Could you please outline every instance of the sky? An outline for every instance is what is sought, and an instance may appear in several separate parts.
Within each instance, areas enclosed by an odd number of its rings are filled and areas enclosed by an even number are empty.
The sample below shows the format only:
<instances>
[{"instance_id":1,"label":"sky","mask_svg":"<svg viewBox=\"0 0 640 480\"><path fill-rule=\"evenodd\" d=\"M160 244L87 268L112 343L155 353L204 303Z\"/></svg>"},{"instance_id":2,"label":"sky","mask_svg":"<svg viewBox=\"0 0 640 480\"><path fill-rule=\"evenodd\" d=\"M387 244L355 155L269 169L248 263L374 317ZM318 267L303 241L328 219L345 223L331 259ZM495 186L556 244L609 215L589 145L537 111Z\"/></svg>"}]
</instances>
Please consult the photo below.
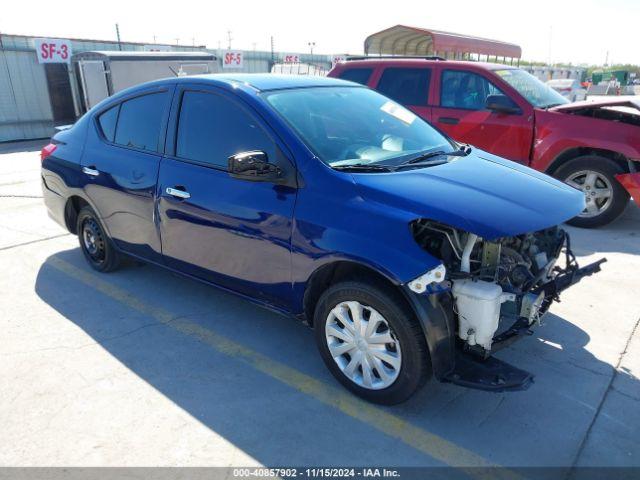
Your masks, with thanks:
<instances>
[{"instance_id":1,"label":"sky","mask_svg":"<svg viewBox=\"0 0 640 480\"><path fill-rule=\"evenodd\" d=\"M177 2L122 0L59 0L55 1L5 0L0 13L0 33L96 39L116 39L115 24L119 24L121 40L152 43L155 35L157 43L205 45L209 48L227 47L229 30L231 34L231 48L243 50L270 50L270 36L274 37L275 51L310 52L309 42L315 42L314 53L339 54L362 54L364 39L370 34L397 24L435 29L507 41L521 46L524 60L597 64L604 64L608 54L609 63L640 63L640 50L636 33L640 19L640 0L536 0L527 2L494 0L458 0L439 2L426 0L362 1L358 0L282 1L255 0L215 1L181 0Z\"/></svg>"}]
</instances>

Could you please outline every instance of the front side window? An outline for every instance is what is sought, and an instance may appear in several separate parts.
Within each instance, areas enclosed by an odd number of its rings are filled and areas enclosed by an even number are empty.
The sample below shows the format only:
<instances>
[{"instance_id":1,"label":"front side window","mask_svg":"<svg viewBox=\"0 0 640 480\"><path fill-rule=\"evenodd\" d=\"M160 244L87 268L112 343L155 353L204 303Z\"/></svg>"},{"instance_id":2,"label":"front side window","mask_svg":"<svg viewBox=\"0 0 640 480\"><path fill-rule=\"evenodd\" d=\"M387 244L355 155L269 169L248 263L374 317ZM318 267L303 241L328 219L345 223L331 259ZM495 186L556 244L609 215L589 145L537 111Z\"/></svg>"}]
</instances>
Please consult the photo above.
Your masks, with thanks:
<instances>
[{"instance_id":1,"label":"front side window","mask_svg":"<svg viewBox=\"0 0 640 480\"><path fill-rule=\"evenodd\" d=\"M503 92L490 82L483 76L467 71L457 70L446 70L442 72L441 83L441 96L440 103L441 107L471 110L484 110L486 106L486 100L489 95L503 95ZM513 106L517 107L514 102Z\"/></svg>"},{"instance_id":2,"label":"front side window","mask_svg":"<svg viewBox=\"0 0 640 480\"><path fill-rule=\"evenodd\" d=\"M274 143L253 117L241 106L236 102L214 93L192 91L188 91L183 94L178 127L176 150L176 157L208 164L226 169L228 165L228 157L241 152L260 150L266 152L269 158L275 158L275 147Z\"/></svg>"},{"instance_id":3,"label":"front side window","mask_svg":"<svg viewBox=\"0 0 640 480\"><path fill-rule=\"evenodd\" d=\"M339 74L339 78L345 80L355 82L364 85L366 85L373 71L373 68L350 68L343 71Z\"/></svg>"},{"instance_id":4,"label":"front side window","mask_svg":"<svg viewBox=\"0 0 640 480\"><path fill-rule=\"evenodd\" d=\"M431 73L431 69L419 68L386 68L383 73L376 89L376 90L403 105L416 106L426 106L428 102L428 96Z\"/></svg>"},{"instance_id":5,"label":"front side window","mask_svg":"<svg viewBox=\"0 0 640 480\"><path fill-rule=\"evenodd\" d=\"M494 72L519 93L531 104L535 107L542 108L547 108L570 102L548 85L546 85L535 77L524 70L516 69L501 69Z\"/></svg>"},{"instance_id":6,"label":"front side window","mask_svg":"<svg viewBox=\"0 0 640 480\"><path fill-rule=\"evenodd\" d=\"M263 94L268 102L289 124L320 159L331 166L345 166L366 163L398 164L407 155L428 150L452 151L455 147L448 139L415 114L399 104L372 90L361 87L316 87L276 91Z\"/></svg>"},{"instance_id":7,"label":"front side window","mask_svg":"<svg viewBox=\"0 0 640 480\"><path fill-rule=\"evenodd\" d=\"M162 121L167 104L168 95L165 91L137 97L122 103L120 107L115 136L115 143L124 146L155 152L159 151L159 140Z\"/></svg>"}]
</instances>

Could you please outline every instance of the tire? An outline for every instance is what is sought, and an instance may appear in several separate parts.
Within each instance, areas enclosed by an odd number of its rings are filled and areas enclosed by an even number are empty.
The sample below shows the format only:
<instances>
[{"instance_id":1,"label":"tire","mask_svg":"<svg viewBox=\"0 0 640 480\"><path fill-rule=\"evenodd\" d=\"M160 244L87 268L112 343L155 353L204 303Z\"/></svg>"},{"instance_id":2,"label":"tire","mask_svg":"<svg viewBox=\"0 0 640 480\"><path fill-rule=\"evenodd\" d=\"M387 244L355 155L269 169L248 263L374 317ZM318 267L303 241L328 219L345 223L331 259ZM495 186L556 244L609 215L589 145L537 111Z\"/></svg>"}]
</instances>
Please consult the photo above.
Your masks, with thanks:
<instances>
[{"instance_id":1,"label":"tire","mask_svg":"<svg viewBox=\"0 0 640 480\"><path fill-rule=\"evenodd\" d=\"M415 316L399 295L381 286L357 281L337 283L330 287L322 294L315 309L314 320L315 337L322 359L335 378L353 393L370 402L387 405L393 405L404 401L414 394L432 376L431 364L423 332ZM378 328L373 332L374 344L367 341L372 336L362 335L356 338L333 312L338 309L343 320L350 321L356 316L351 312L361 306L366 323L363 328L375 319ZM337 330L341 335L353 338L348 343L332 335ZM353 347L335 359L332 353L341 352L337 348L347 349ZM365 365L371 365L370 375L365 375ZM360 358L360 364L354 369L349 369L352 362L358 363ZM380 358L393 362L398 368ZM350 370L354 371L351 377L346 372ZM391 343L382 343L386 339L391 339ZM349 322L352 329L356 322Z\"/></svg>"},{"instance_id":2,"label":"tire","mask_svg":"<svg viewBox=\"0 0 640 480\"><path fill-rule=\"evenodd\" d=\"M91 207L85 206L79 211L77 219L77 229L80 246L85 258L91 267L96 270L103 273L110 272L117 269L120 264L120 256L113 245L113 243L106 233L96 214Z\"/></svg>"},{"instance_id":3,"label":"tire","mask_svg":"<svg viewBox=\"0 0 640 480\"><path fill-rule=\"evenodd\" d=\"M584 228L593 228L602 226L611 222L621 215L629 201L630 195L615 178L616 174L624 173L623 169L611 159L595 155L587 155L572 159L559 167L554 174L556 178L570 185L583 191L587 200L587 208L583 213L566 222L571 225ZM599 191L610 191L610 195L606 198L599 197L600 193L593 194ZM596 178L595 183L586 181L591 174L591 179Z\"/></svg>"}]
</instances>

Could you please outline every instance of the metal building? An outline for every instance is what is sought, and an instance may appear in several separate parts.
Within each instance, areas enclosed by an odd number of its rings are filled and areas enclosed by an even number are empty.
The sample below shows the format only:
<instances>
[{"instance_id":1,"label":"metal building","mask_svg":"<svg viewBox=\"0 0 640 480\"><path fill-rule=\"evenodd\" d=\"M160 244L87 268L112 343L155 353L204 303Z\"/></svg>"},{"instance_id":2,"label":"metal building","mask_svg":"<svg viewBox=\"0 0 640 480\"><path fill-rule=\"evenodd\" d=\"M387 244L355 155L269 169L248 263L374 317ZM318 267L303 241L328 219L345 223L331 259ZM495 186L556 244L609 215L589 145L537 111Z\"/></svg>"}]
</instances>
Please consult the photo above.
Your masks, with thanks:
<instances>
[{"instance_id":1,"label":"metal building","mask_svg":"<svg viewBox=\"0 0 640 480\"><path fill-rule=\"evenodd\" d=\"M331 68L332 56L260 51L241 51L243 61L238 65L225 65L224 60L229 51L207 49L203 46L167 45L81 39L63 39L49 38L50 44L34 36L0 34L0 142L50 137L54 131L54 126L71 123L84 111L85 93L82 89L81 73L74 67L73 58L89 60L87 56L103 54L112 59L134 52L162 51L169 55L181 52L193 52L216 57L219 71L258 73L270 72L282 64L288 65L287 69L292 73L323 74ZM69 47L65 61L54 63L43 62L42 54L60 54L55 45L60 42ZM290 67L291 63L312 65L313 68ZM106 93L112 94L120 89L116 86ZM201 73L193 70L186 73ZM54 45L47 51L47 45ZM147 79L140 76L139 81ZM161 74L156 72L154 78Z\"/></svg>"}]
</instances>

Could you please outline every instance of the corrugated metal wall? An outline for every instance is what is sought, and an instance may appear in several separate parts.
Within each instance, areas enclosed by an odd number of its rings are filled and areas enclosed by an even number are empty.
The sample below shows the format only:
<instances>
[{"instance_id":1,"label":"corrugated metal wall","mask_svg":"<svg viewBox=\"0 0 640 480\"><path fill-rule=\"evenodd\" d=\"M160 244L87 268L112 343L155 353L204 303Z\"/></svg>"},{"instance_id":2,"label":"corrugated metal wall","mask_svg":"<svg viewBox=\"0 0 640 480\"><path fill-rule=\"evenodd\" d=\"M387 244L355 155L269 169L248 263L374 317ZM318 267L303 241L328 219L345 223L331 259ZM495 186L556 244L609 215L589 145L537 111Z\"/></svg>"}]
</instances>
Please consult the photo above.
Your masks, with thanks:
<instances>
[{"instance_id":1,"label":"corrugated metal wall","mask_svg":"<svg viewBox=\"0 0 640 480\"><path fill-rule=\"evenodd\" d=\"M48 137L52 135L54 123L44 65L38 63L34 47L34 37L2 34L0 38L0 142ZM206 51L214 54L219 58L221 72L234 72L261 73L270 72L273 65L281 62L284 54L280 52L254 51L244 51L244 65L242 69L222 69L222 57L224 51L199 47L179 46L171 46L172 51ZM95 50L110 50L143 51L145 45L124 42L120 44L114 42L72 39L72 53ZM331 57L327 55L313 55L300 53L300 62L314 65L313 74L326 74L331 67ZM283 73L302 74L309 73L295 64L278 70Z\"/></svg>"},{"instance_id":2,"label":"corrugated metal wall","mask_svg":"<svg viewBox=\"0 0 640 480\"><path fill-rule=\"evenodd\" d=\"M28 139L45 137L51 135L53 124L53 119L44 67L38 63L34 52L24 51L0 50L0 141Z\"/></svg>"}]
</instances>

